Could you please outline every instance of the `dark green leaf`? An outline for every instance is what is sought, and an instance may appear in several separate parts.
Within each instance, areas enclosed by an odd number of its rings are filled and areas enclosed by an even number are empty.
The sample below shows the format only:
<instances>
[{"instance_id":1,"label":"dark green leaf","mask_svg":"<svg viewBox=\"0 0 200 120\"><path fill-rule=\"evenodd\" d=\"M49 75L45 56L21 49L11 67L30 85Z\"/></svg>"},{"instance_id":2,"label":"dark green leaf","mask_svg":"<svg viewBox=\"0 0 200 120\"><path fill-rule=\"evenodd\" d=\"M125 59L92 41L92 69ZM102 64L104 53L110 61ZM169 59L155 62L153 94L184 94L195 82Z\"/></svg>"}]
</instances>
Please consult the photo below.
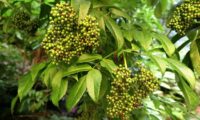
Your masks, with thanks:
<instances>
[{"instance_id":1,"label":"dark green leaf","mask_svg":"<svg viewBox=\"0 0 200 120\"><path fill-rule=\"evenodd\" d=\"M13 114L14 113L14 109L17 101L18 100L18 96L17 96L13 98L11 104L11 113Z\"/></svg>"},{"instance_id":2,"label":"dark green leaf","mask_svg":"<svg viewBox=\"0 0 200 120\"><path fill-rule=\"evenodd\" d=\"M77 63L80 63L89 62L102 59L102 56L98 54L82 54L78 59Z\"/></svg>"},{"instance_id":3,"label":"dark green leaf","mask_svg":"<svg viewBox=\"0 0 200 120\"><path fill-rule=\"evenodd\" d=\"M104 19L107 27L110 31L114 37L116 41L118 50L120 51L122 48L124 44L124 40L121 29L120 28L113 19L112 20L109 16L105 16L105 18Z\"/></svg>"},{"instance_id":4,"label":"dark green leaf","mask_svg":"<svg viewBox=\"0 0 200 120\"><path fill-rule=\"evenodd\" d=\"M69 93L69 96L65 99L67 99L66 102L66 107L70 112L74 106L75 108L75 106L79 101L83 95L86 90L86 76L83 76L72 88Z\"/></svg>"},{"instance_id":5,"label":"dark green leaf","mask_svg":"<svg viewBox=\"0 0 200 120\"><path fill-rule=\"evenodd\" d=\"M100 90L101 86L102 76L100 71L96 69L93 69L89 71L86 77L87 85L87 90L89 95L92 99L94 102L98 102L100 95Z\"/></svg>"}]
</instances>

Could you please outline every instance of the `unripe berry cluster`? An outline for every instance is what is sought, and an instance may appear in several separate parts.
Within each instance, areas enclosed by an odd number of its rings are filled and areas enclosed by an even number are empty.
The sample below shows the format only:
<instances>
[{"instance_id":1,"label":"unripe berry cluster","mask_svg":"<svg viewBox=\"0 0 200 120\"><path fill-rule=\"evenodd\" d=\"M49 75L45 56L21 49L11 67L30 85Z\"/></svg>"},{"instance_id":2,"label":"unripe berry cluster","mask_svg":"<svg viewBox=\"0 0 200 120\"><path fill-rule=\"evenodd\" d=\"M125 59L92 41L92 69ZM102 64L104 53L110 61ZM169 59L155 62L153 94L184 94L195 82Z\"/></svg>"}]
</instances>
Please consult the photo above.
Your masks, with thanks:
<instances>
[{"instance_id":1,"label":"unripe berry cluster","mask_svg":"<svg viewBox=\"0 0 200 120\"><path fill-rule=\"evenodd\" d=\"M56 4L56 6L51 9L50 16L51 14L48 30L42 43L43 47L46 51L47 54L52 58L53 62L57 63L60 62L64 62L69 64L73 57L77 56L77 57L84 53L89 53L95 51L99 44L100 29L98 28L98 24L95 18L91 16L87 16L78 23L78 19L76 11L67 3L59 3L61 4Z\"/></svg>"},{"instance_id":2,"label":"unripe berry cluster","mask_svg":"<svg viewBox=\"0 0 200 120\"><path fill-rule=\"evenodd\" d=\"M177 31L180 35L184 35L187 31L195 26L199 24L196 22L200 20L200 1L198 0L187 0L178 6L176 8L172 15L172 16L169 20L169 24L168 22L167 26Z\"/></svg>"},{"instance_id":3,"label":"unripe berry cluster","mask_svg":"<svg viewBox=\"0 0 200 120\"><path fill-rule=\"evenodd\" d=\"M31 20L30 15L27 13L23 11L20 11L14 15L13 20L13 24L17 29L22 30L28 33L33 34L34 34L39 26L38 21L39 20Z\"/></svg>"},{"instance_id":4,"label":"unripe berry cluster","mask_svg":"<svg viewBox=\"0 0 200 120\"><path fill-rule=\"evenodd\" d=\"M106 97L108 102L107 113L110 118L115 118L128 119L129 117L129 113L135 109L137 109L142 104L142 100L146 97L156 89L158 88L159 84L158 85L158 80L153 76L152 72L148 70L140 65L138 66L137 67L137 71L132 71L124 67L120 66L113 72L115 77L111 83L111 89L110 94Z\"/></svg>"}]
</instances>

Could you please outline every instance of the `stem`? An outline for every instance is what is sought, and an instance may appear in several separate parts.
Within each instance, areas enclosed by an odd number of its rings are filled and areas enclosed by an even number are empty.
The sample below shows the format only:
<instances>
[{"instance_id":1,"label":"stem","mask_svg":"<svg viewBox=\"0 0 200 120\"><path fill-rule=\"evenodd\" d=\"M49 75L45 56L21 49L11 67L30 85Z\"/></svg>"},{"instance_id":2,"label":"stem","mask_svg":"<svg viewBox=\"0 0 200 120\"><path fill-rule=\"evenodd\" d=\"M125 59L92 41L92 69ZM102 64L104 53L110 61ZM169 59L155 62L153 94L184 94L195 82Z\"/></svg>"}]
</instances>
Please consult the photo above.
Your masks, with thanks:
<instances>
[{"instance_id":1,"label":"stem","mask_svg":"<svg viewBox=\"0 0 200 120\"><path fill-rule=\"evenodd\" d=\"M123 59L125 68L128 68L127 64L126 57L125 53L123 53Z\"/></svg>"},{"instance_id":2,"label":"stem","mask_svg":"<svg viewBox=\"0 0 200 120\"><path fill-rule=\"evenodd\" d=\"M107 58L114 54L116 51L114 51L112 52L103 58Z\"/></svg>"}]
</instances>

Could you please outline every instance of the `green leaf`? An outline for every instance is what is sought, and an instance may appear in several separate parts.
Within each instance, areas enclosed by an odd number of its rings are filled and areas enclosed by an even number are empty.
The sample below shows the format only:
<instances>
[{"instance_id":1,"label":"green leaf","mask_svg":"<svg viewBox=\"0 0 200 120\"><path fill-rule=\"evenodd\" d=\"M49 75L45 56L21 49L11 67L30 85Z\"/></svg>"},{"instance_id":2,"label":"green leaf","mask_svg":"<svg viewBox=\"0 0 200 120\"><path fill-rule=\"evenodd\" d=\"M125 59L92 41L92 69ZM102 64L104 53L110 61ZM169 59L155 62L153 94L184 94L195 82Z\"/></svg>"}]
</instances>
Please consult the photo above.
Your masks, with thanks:
<instances>
[{"instance_id":1,"label":"green leaf","mask_svg":"<svg viewBox=\"0 0 200 120\"><path fill-rule=\"evenodd\" d=\"M17 101L19 97L17 96L13 98L11 104L11 114L15 113L14 112L14 109Z\"/></svg>"},{"instance_id":2,"label":"green leaf","mask_svg":"<svg viewBox=\"0 0 200 120\"><path fill-rule=\"evenodd\" d=\"M71 111L73 107L77 104L83 95L86 90L86 76L83 76L72 88L69 93L69 96L67 96L66 104L66 108L70 111Z\"/></svg>"},{"instance_id":3,"label":"green leaf","mask_svg":"<svg viewBox=\"0 0 200 120\"><path fill-rule=\"evenodd\" d=\"M61 85L59 89L60 89L59 95L59 99L63 99L61 98L66 94L68 86L68 79L62 79L61 81Z\"/></svg>"},{"instance_id":4,"label":"green leaf","mask_svg":"<svg viewBox=\"0 0 200 120\"><path fill-rule=\"evenodd\" d=\"M102 73L102 81L100 91L100 95L99 95L101 100L102 97L103 99L103 97L106 93L109 86L109 80L110 76L106 76L105 73Z\"/></svg>"},{"instance_id":5,"label":"green leaf","mask_svg":"<svg viewBox=\"0 0 200 120\"><path fill-rule=\"evenodd\" d=\"M116 23L114 20L107 16L106 15L104 19L107 27L110 31L114 37L116 41L118 51L120 51L122 48L124 44L124 40L122 32L120 28Z\"/></svg>"},{"instance_id":6,"label":"green leaf","mask_svg":"<svg viewBox=\"0 0 200 120\"><path fill-rule=\"evenodd\" d=\"M103 59L100 63L102 67L105 67L111 74L113 71L114 70L118 67L117 66L112 60L108 59Z\"/></svg>"},{"instance_id":7,"label":"green leaf","mask_svg":"<svg viewBox=\"0 0 200 120\"><path fill-rule=\"evenodd\" d=\"M138 31L136 27L135 30L134 28L132 33L134 38L134 39L138 41L142 47L146 50L148 50L150 45L152 41L152 38L151 33L145 30L140 31L139 29Z\"/></svg>"},{"instance_id":8,"label":"green leaf","mask_svg":"<svg viewBox=\"0 0 200 120\"><path fill-rule=\"evenodd\" d=\"M80 63L89 62L102 59L102 56L98 54L82 54L78 59L77 63Z\"/></svg>"},{"instance_id":9,"label":"green leaf","mask_svg":"<svg viewBox=\"0 0 200 120\"><path fill-rule=\"evenodd\" d=\"M82 65L78 65L72 66L65 70L63 73L64 76L62 77L65 77L69 75L81 72L86 71L88 71L92 69L92 67L90 65L86 64L80 64Z\"/></svg>"},{"instance_id":10,"label":"green leaf","mask_svg":"<svg viewBox=\"0 0 200 120\"><path fill-rule=\"evenodd\" d=\"M72 7L76 10L78 10L80 6L80 4L85 0L71 0L71 2L70 2Z\"/></svg>"},{"instance_id":11,"label":"green leaf","mask_svg":"<svg viewBox=\"0 0 200 120\"><path fill-rule=\"evenodd\" d=\"M172 56L172 55L175 51L175 46L174 45L169 38L162 34L154 33L153 36L154 37L158 40L159 40L163 47L166 53L170 56Z\"/></svg>"},{"instance_id":12,"label":"green leaf","mask_svg":"<svg viewBox=\"0 0 200 120\"><path fill-rule=\"evenodd\" d=\"M22 98L26 96L33 86L35 82L32 80L31 73L30 72L25 75L21 77L22 78L18 80L18 95L20 99L21 102Z\"/></svg>"},{"instance_id":13,"label":"green leaf","mask_svg":"<svg viewBox=\"0 0 200 120\"><path fill-rule=\"evenodd\" d=\"M92 99L93 101L97 103L99 99L100 95L100 90L101 86L102 76L100 71L96 69L93 69L89 71L86 77L87 85L87 90L89 95Z\"/></svg>"},{"instance_id":14,"label":"green leaf","mask_svg":"<svg viewBox=\"0 0 200 120\"><path fill-rule=\"evenodd\" d=\"M44 78L42 80L44 84L48 87L50 87L50 82L53 78L53 77L57 71L57 69L56 65L54 65L50 64L50 66L49 64L47 68L44 72Z\"/></svg>"},{"instance_id":15,"label":"green leaf","mask_svg":"<svg viewBox=\"0 0 200 120\"><path fill-rule=\"evenodd\" d=\"M161 18L163 14L167 9L169 2L168 4L169 0L160 0L155 9L155 13L156 17Z\"/></svg>"},{"instance_id":16,"label":"green leaf","mask_svg":"<svg viewBox=\"0 0 200 120\"><path fill-rule=\"evenodd\" d=\"M186 102L187 105L190 110L194 110L196 107L197 105L198 107L199 102L199 98L197 94L188 86L184 80L185 79L180 79L180 81L178 83L179 87L182 91L184 95Z\"/></svg>"},{"instance_id":17,"label":"green leaf","mask_svg":"<svg viewBox=\"0 0 200 120\"><path fill-rule=\"evenodd\" d=\"M110 11L114 14L118 16L126 18L128 20L132 19L131 18L126 12L124 12L121 10L114 8L110 8Z\"/></svg>"},{"instance_id":18,"label":"green leaf","mask_svg":"<svg viewBox=\"0 0 200 120\"><path fill-rule=\"evenodd\" d=\"M45 62L38 64L34 65L31 69L31 72L32 80L35 81L38 74L45 66L46 68L46 62Z\"/></svg>"},{"instance_id":19,"label":"green leaf","mask_svg":"<svg viewBox=\"0 0 200 120\"><path fill-rule=\"evenodd\" d=\"M60 99L60 94L61 90L60 92L61 86L61 81L63 77L63 70L61 70L57 72L53 78L51 82L52 90L51 95L51 99L54 105L58 107L58 103Z\"/></svg>"},{"instance_id":20,"label":"green leaf","mask_svg":"<svg viewBox=\"0 0 200 120\"><path fill-rule=\"evenodd\" d=\"M165 72L167 67L167 63L163 58L153 55L148 54L152 61L156 64L157 64L157 65L161 71L163 75Z\"/></svg>"},{"instance_id":21,"label":"green leaf","mask_svg":"<svg viewBox=\"0 0 200 120\"><path fill-rule=\"evenodd\" d=\"M190 56L193 66L193 67L198 74L200 75L200 53L199 52L200 44L199 40L196 40L192 41L190 48ZM199 45L198 43L199 41Z\"/></svg>"},{"instance_id":22,"label":"green leaf","mask_svg":"<svg viewBox=\"0 0 200 120\"><path fill-rule=\"evenodd\" d=\"M87 13L88 14L91 3L90 1L84 1L82 2L81 2L79 10L79 22L86 17Z\"/></svg>"},{"instance_id":23,"label":"green leaf","mask_svg":"<svg viewBox=\"0 0 200 120\"><path fill-rule=\"evenodd\" d=\"M179 75L183 76L185 78L192 88L196 87L195 86L195 80L196 82L195 77L193 71L182 63L176 60L168 58L169 59L166 59L169 64L173 69L177 71Z\"/></svg>"}]
</instances>

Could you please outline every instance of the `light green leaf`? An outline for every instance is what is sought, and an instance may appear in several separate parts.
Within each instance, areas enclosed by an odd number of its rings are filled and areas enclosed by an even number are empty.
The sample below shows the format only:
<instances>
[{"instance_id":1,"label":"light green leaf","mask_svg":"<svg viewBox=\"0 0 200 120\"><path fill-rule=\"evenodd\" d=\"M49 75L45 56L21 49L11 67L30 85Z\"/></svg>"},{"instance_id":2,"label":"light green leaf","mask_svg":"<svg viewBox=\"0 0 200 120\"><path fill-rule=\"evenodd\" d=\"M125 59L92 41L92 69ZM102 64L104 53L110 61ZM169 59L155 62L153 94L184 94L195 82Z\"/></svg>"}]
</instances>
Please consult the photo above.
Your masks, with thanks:
<instances>
[{"instance_id":1,"label":"light green leaf","mask_svg":"<svg viewBox=\"0 0 200 120\"><path fill-rule=\"evenodd\" d=\"M82 54L78 59L77 63L80 63L89 62L102 59L102 56L98 54Z\"/></svg>"},{"instance_id":2,"label":"light green leaf","mask_svg":"<svg viewBox=\"0 0 200 120\"><path fill-rule=\"evenodd\" d=\"M136 27L134 30L133 28L133 33L132 31L134 39L138 41L142 47L146 50L148 50L150 45L152 41L152 37L150 32L143 30L142 31L138 30L137 29Z\"/></svg>"},{"instance_id":3,"label":"light green leaf","mask_svg":"<svg viewBox=\"0 0 200 120\"><path fill-rule=\"evenodd\" d=\"M69 97L68 95L66 99L66 108L69 110L67 111L71 111L73 107L77 104L83 95L86 90L86 76L83 76L72 88L69 93Z\"/></svg>"},{"instance_id":4,"label":"light green leaf","mask_svg":"<svg viewBox=\"0 0 200 120\"><path fill-rule=\"evenodd\" d=\"M100 95L100 90L101 86L102 76L100 71L96 69L93 69L89 71L86 77L87 85L87 90L89 95L92 99L93 101L97 103L99 99Z\"/></svg>"},{"instance_id":5,"label":"light green leaf","mask_svg":"<svg viewBox=\"0 0 200 120\"><path fill-rule=\"evenodd\" d=\"M121 10L114 8L110 8L110 11L114 14L118 16L126 18L128 20L132 19L131 18L127 13Z\"/></svg>"},{"instance_id":6,"label":"light green leaf","mask_svg":"<svg viewBox=\"0 0 200 120\"><path fill-rule=\"evenodd\" d=\"M51 95L51 99L53 104L58 107L58 103L60 99L60 93L61 81L63 77L63 70L61 70L57 72L53 78L51 82L52 90Z\"/></svg>"},{"instance_id":7,"label":"light green leaf","mask_svg":"<svg viewBox=\"0 0 200 120\"><path fill-rule=\"evenodd\" d=\"M80 64L82 65L78 65L72 66L67 69L63 72L64 77L68 76L69 75L81 72L86 71L88 71L92 69L92 67L90 65L86 64Z\"/></svg>"},{"instance_id":8,"label":"light green leaf","mask_svg":"<svg viewBox=\"0 0 200 120\"><path fill-rule=\"evenodd\" d=\"M44 72L44 78L42 80L44 84L48 87L50 87L50 82L53 78L53 77L57 71L57 69L56 65L54 65L50 64L46 70Z\"/></svg>"},{"instance_id":9,"label":"light green leaf","mask_svg":"<svg viewBox=\"0 0 200 120\"><path fill-rule=\"evenodd\" d=\"M166 59L169 64L173 69L177 71L179 75L183 76L185 78L192 88L196 87L195 86L195 80L196 82L194 74L192 70L182 63L176 60L168 58L169 59Z\"/></svg>"},{"instance_id":10,"label":"light green leaf","mask_svg":"<svg viewBox=\"0 0 200 120\"><path fill-rule=\"evenodd\" d=\"M153 36L154 37L159 41L160 41L160 42L162 45L166 53L170 56L172 56L172 55L175 51L175 46L174 45L169 38L162 34L154 33Z\"/></svg>"},{"instance_id":11,"label":"light green leaf","mask_svg":"<svg viewBox=\"0 0 200 120\"><path fill-rule=\"evenodd\" d=\"M71 0L71 2L70 2L72 7L76 10L78 10L80 6L80 4L84 1L86 0Z\"/></svg>"},{"instance_id":12,"label":"light green leaf","mask_svg":"<svg viewBox=\"0 0 200 120\"><path fill-rule=\"evenodd\" d=\"M103 59L100 63L102 67L105 67L111 74L113 71L114 70L118 67L117 66L112 60L108 59Z\"/></svg>"},{"instance_id":13,"label":"light green leaf","mask_svg":"<svg viewBox=\"0 0 200 120\"><path fill-rule=\"evenodd\" d=\"M35 81L38 74L45 66L46 68L46 62L45 62L38 64L34 65L31 69L31 76L33 81Z\"/></svg>"},{"instance_id":14,"label":"light green leaf","mask_svg":"<svg viewBox=\"0 0 200 120\"><path fill-rule=\"evenodd\" d=\"M86 17L87 13L88 14L91 3L90 1L84 1L82 2L81 2L79 10L79 22Z\"/></svg>"},{"instance_id":15,"label":"light green leaf","mask_svg":"<svg viewBox=\"0 0 200 120\"><path fill-rule=\"evenodd\" d=\"M22 98L26 96L33 86L35 82L32 80L31 73L30 72L25 75L21 77L22 78L18 80L18 95L20 99L21 102Z\"/></svg>"},{"instance_id":16,"label":"light green leaf","mask_svg":"<svg viewBox=\"0 0 200 120\"><path fill-rule=\"evenodd\" d=\"M59 90L60 90L59 95L59 99L63 99L61 98L66 94L68 86L68 79L63 79L62 78L61 83Z\"/></svg>"},{"instance_id":17,"label":"light green leaf","mask_svg":"<svg viewBox=\"0 0 200 120\"><path fill-rule=\"evenodd\" d=\"M124 44L124 40L121 29L120 28L113 19L112 20L109 16L105 16L104 19L107 27L110 31L114 37L116 42L118 51L120 51L122 48Z\"/></svg>"},{"instance_id":18,"label":"light green leaf","mask_svg":"<svg viewBox=\"0 0 200 120\"><path fill-rule=\"evenodd\" d=\"M200 101L199 102L199 97L188 85L184 80L185 79L180 79L180 81L178 83L179 87L182 91L184 95L186 102L187 105L190 110L194 110L198 105Z\"/></svg>"},{"instance_id":19,"label":"light green leaf","mask_svg":"<svg viewBox=\"0 0 200 120\"><path fill-rule=\"evenodd\" d=\"M200 75L200 52L199 54L200 43L199 40L195 40L193 41L192 42L190 48L190 57L194 68L196 72ZM199 41L199 44L196 43L198 43Z\"/></svg>"},{"instance_id":20,"label":"light green leaf","mask_svg":"<svg viewBox=\"0 0 200 120\"><path fill-rule=\"evenodd\" d=\"M11 114L15 113L14 112L14 109L17 101L19 97L17 96L13 98L11 104Z\"/></svg>"},{"instance_id":21,"label":"light green leaf","mask_svg":"<svg viewBox=\"0 0 200 120\"><path fill-rule=\"evenodd\" d=\"M167 63L163 58L156 56L148 54L152 61L155 62L160 69L163 75L165 72L167 67Z\"/></svg>"},{"instance_id":22,"label":"light green leaf","mask_svg":"<svg viewBox=\"0 0 200 120\"><path fill-rule=\"evenodd\" d=\"M99 27L104 31L105 31L105 25L104 18L101 16L102 17L98 18Z\"/></svg>"}]
</instances>

